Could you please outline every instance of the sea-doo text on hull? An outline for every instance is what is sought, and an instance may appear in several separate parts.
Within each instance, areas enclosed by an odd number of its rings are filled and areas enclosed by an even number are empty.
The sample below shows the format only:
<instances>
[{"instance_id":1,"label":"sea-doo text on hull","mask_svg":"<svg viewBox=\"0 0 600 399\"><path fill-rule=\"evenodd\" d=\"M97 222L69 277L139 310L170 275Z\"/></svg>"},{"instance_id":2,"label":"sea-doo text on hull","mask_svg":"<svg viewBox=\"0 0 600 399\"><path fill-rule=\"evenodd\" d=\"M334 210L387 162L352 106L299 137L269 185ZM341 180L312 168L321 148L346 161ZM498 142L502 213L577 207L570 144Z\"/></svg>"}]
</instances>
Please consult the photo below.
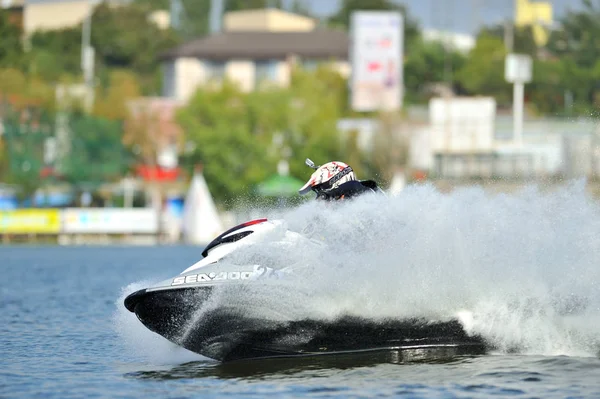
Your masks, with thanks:
<instances>
[{"instance_id":1,"label":"sea-doo text on hull","mask_svg":"<svg viewBox=\"0 0 600 399\"><path fill-rule=\"evenodd\" d=\"M484 343L480 338L467 335L458 320L438 321L411 319L377 321L356 317L341 317L335 320L306 319L284 319L262 316L261 312L247 312L239 306L230 306L226 300L216 301L216 305L210 301L219 289L226 288L243 290L250 285L259 283L263 280L285 279L288 271L261 265L233 265L223 261L230 254L244 246L254 243L263 235L281 226L276 222L260 219L237 226L223 233L209 244L203 252L203 259L177 276L151 287L134 292L125 299L125 305L148 329L189 350L220 361L255 358L304 356L361 352L395 351L418 348L447 350L452 347L452 354L479 354L485 351ZM305 239L299 233L285 232L290 241Z\"/></svg>"}]
</instances>

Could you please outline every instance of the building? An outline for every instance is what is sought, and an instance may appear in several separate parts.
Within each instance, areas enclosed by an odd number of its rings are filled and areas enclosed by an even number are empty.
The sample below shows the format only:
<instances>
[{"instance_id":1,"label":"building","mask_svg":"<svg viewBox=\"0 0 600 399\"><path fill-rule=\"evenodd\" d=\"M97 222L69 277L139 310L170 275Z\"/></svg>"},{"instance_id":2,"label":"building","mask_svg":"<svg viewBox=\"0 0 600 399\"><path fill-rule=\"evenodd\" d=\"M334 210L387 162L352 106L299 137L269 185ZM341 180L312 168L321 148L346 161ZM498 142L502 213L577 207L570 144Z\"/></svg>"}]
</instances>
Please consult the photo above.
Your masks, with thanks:
<instances>
[{"instance_id":1,"label":"building","mask_svg":"<svg viewBox=\"0 0 600 399\"><path fill-rule=\"evenodd\" d=\"M59 1L45 0L28 0L24 8L24 32L27 37L36 31L43 30L55 30L73 27L81 23L91 11L95 3L87 0L63 0Z\"/></svg>"},{"instance_id":2,"label":"building","mask_svg":"<svg viewBox=\"0 0 600 399\"><path fill-rule=\"evenodd\" d=\"M527 26L531 26L532 28L534 39L538 46L543 46L547 43L549 35L548 30L552 23L553 15L553 10L551 2L534 2L530 0L515 0L515 26L520 27Z\"/></svg>"},{"instance_id":3,"label":"building","mask_svg":"<svg viewBox=\"0 0 600 399\"><path fill-rule=\"evenodd\" d=\"M276 9L257 9L253 10L227 12L224 17L224 30L229 32L240 31L246 32L252 31L286 32L293 31L297 32L314 30L316 26L314 19L286 12Z\"/></svg>"},{"instance_id":4,"label":"building","mask_svg":"<svg viewBox=\"0 0 600 399\"><path fill-rule=\"evenodd\" d=\"M193 40L169 51L162 55L164 70L164 80L163 95L183 101L187 101L197 88L215 82L219 82L226 78L236 83L243 91L251 91L265 83L285 86L289 84L292 65L297 62L310 68L324 62L329 63L347 77L350 69L348 58L349 38L346 32L318 28L315 21L309 18L275 9L256 10L230 12L225 15L223 32Z\"/></svg>"},{"instance_id":5,"label":"building","mask_svg":"<svg viewBox=\"0 0 600 399\"><path fill-rule=\"evenodd\" d=\"M28 36L36 31L43 30L56 30L74 27L83 22L83 21L95 7L101 3L101 0L10 0L10 2L17 4L24 4L23 11L23 27L25 35ZM162 29L168 27L169 21L169 17L167 11L157 11L149 15L149 19ZM103 0L111 5L116 6L127 3L127 0Z\"/></svg>"}]
</instances>

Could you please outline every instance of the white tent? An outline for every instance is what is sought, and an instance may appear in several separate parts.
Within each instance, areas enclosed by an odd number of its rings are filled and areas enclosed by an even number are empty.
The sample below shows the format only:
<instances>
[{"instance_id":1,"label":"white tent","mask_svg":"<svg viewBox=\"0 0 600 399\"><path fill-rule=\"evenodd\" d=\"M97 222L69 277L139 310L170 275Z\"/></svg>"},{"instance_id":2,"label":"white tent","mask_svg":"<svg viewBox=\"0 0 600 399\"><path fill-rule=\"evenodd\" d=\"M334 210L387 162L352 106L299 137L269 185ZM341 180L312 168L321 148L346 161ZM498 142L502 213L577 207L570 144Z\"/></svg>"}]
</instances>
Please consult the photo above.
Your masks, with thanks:
<instances>
[{"instance_id":1,"label":"white tent","mask_svg":"<svg viewBox=\"0 0 600 399\"><path fill-rule=\"evenodd\" d=\"M389 193L394 196L397 195L405 188L406 184L406 179L405 174L401 171L399 170L394 173L390 186L388 190Z\"/></svg>"},{"instance_id":2,"label":"white tent","mask_svg":"<svg viewBox=\"0 0 600 399\"><path fill-rule=\"evenodd\" d=\"M222 222L201 170L197 170L193 178L188 192L185 199L183 214L183 227L185 242L193 244L206 245L221 233L223 232Z\"/></svg>"}]
</instances>

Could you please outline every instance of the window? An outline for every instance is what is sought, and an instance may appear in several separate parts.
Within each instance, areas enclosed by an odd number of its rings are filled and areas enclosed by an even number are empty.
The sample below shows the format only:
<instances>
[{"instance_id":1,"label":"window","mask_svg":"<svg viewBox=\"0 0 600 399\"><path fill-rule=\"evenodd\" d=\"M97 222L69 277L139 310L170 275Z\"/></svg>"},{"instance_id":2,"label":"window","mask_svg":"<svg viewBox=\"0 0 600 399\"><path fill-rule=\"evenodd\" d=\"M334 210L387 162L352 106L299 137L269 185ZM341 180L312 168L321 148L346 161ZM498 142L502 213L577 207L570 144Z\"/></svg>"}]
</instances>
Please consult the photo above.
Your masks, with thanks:
<instances>
[{"instance_id":1,"label":"window","mask_svg":"<svg viewBox=\"0 0 600 399\"><path fill-rule=\"evenodd\" d=\"M225 71L225 62L219 61L204 61L204 65L206 73L206 77L207 81L215 81L220 82L224 79Z\"/></svg>"},{"instance_id":2,"label":"window","mask_svg":"<svg viewBox=\"0 0 600 399\"><path fill-rule=\"evenodd\" d=\"M173 61L163 63L163 96L168 97L176 97L175 89L176 90L175 64Z\"/></svg>"},{"instance_id":3,"label":"window","mask_svg":"<svg viewBox=\"0 0 600 399\"><path fill-rule=\"evenodd\" d=\"M315 71L321 63L319 60L313 59L303 59L301 62L302 67L306 70L309 71Z\"/></svg>"},{"instance_id":4,"label":"window","mask_svg":"<svg viewBox=\"0 0 600 399\"><path fill-rule=\"evenodd\" d=\"M255 62L255 86L259 86L265 82L275 82L277 78L277 61L273 60L261 60Z\"/></svg>"}]
</instances>

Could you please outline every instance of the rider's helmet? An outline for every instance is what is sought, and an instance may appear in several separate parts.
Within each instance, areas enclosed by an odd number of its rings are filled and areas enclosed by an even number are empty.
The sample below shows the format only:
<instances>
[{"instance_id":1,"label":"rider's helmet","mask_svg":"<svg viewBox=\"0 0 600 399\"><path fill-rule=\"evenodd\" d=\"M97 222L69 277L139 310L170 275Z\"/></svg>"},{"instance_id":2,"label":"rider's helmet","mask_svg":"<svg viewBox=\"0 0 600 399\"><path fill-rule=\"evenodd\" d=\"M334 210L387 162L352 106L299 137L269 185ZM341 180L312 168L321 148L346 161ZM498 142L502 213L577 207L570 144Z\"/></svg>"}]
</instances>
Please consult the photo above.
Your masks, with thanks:
<instances>
[{"instance_id":1,"label":"rider's helmet","mask_svg":"<svg viewBox=\"0 0 600 399\"><path fill-rule=\"evenodd\" d=\"M315 170L308 181L298 192L303 195L311 191L317 192L317 198L330 191L335 189L344 183L357 180L351 167L343 162L335 161L329 162L321 166L315 167L311 160L307 160L307 164L315 169Z\"/></svg>"}]
</instances>

